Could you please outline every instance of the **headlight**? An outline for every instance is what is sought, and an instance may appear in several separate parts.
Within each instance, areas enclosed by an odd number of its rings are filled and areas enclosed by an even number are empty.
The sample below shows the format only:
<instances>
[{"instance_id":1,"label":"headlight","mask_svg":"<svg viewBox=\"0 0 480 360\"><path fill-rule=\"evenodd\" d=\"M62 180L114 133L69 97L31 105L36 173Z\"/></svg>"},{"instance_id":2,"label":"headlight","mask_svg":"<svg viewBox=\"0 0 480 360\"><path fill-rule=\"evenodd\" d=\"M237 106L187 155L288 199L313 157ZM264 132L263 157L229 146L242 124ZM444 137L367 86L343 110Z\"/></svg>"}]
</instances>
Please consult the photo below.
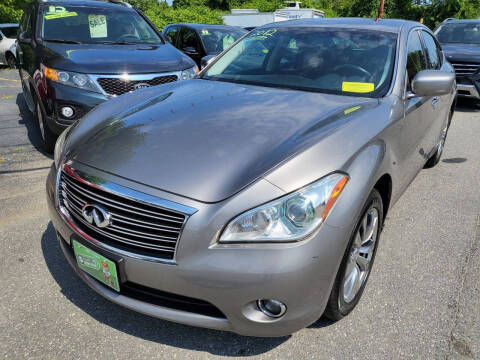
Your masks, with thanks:
<instances>
[{"instance_id":1,"label":"headlight","mask_svg":"<svg viewBox=\"0 0 480 360\"><path fill-rule=\"evenodd\" d=\"M199 71L198 67L196 66L193 67L182 71L181 76L181 80L186 80L190 79L195 78Z\"/></svg>"},{"instance_id":2,"label":"headlight","mask_svg":"<svg viewBox=\"0 0 480 360\"><path fill-rule=\"evenodd\" d=\"M291 242L301 240L316 230L324 221L348 180L347 175L336 173L325 177L295 192L239 215L227 225L220 238L220 242Z\"/></svg>"},{"instance_id":3,"label":"headlight","mask_svg":"<svg viewBox=\"0 0 480 360\"><path fill-rule=\"evenodd\" d=\"M58 169L62 158L63 157L63 153L65 142L73 126L74 125L71 125L61 133L56 142L54 152L54 161L56 169Z\"/></svg>"},{"instance_id":4,"label":"headlight","mask_svg":"<svg viewBox=\"0 0 480 360\"><path fill-rule=\"evenodd\" d=\"M88 75L66 71L52 69L42 65L43 72L46 78L52 81L60 83L66 85L79 88L90 91L101 93L100 89L98 87L91 79Z\"/></svg>"}]
</instances>

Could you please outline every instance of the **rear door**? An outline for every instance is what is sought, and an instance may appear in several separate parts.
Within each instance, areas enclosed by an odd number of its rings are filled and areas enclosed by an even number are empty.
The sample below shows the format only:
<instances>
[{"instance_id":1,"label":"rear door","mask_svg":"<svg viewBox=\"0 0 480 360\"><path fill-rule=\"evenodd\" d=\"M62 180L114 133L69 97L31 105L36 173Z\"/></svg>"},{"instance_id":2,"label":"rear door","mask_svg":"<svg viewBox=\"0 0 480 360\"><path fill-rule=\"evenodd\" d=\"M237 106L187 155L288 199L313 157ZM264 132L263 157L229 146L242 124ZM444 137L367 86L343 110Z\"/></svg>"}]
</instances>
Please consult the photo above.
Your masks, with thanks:
<instances>
[{"instance_id":1,"label":"rear door","mask_svg":"<svg viewBox=\"0 0 480 360\"><path fill-rule=\"evenodd\" d=\"M434 97L432 99L432 109L434 122L432 125L431 139L432 137L432 148L438 144L441 132L443 129L450 112L450 106L451 94ZM431 34L424 30L421 31L423 41L427 55L428 61L428 68L432 70L442 70L442 59L440 46Z\"/></svg>"},{"instance_id":2,"label":"rear door","mask_svg":"<svg viewBox=\"0 0 480 360\"><path fill-rule=\"evenodd\" d=\"M407 185L424 165L428 158L428 154L431 149L431 127L434 122L433 116L432 97L419 97L407 98L412 94L411 89L411 83L417 73L428 68L426 55L418 30L414 30L409 35L407 47L407 68L405 102L405 113L404 124L402 132L402 144L404 151L404 160L403 173L405 177L405 184Z\"/></svg>"}]
</instances>

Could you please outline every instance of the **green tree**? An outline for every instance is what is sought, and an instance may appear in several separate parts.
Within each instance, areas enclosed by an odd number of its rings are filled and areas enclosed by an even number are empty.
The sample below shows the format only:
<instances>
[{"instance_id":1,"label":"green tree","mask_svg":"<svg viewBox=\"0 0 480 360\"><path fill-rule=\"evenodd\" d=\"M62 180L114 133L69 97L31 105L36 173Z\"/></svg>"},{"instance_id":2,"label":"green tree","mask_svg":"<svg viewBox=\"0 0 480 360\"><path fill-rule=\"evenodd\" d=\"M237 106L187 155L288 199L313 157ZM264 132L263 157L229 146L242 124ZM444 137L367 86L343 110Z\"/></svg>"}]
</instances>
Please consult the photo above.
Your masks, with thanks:
<instances>
[{"instance_id":1,"label":"green tree","mask_svg":"<svg viewBox=\"0 0 480 360\"><path fill-rule=\"evenodd\" d=\"M8 22L18 23L20 20L24 10L30 1L26 0L1 0L0 5L0 23L10 23Z\"/></svg>"}]
</instances>

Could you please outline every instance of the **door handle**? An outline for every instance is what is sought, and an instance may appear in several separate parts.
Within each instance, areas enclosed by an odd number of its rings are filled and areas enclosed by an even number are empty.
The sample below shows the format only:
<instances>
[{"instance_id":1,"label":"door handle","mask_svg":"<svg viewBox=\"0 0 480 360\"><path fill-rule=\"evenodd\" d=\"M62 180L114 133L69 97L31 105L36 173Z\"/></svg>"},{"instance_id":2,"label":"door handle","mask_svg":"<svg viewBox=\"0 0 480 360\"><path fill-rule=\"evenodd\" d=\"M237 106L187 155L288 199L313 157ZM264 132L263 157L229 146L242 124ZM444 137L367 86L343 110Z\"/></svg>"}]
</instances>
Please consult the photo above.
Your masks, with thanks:
<instances>
[{"instance_id":1,"label":"door handle","mask_svg":"<svg viewBox=\"0 0 480 360\"><path fill-rule=\"evenodd\" d=\"M436 107L436 106L440 99L439 97L434 97L432 100L432 106L435 107Z\"/></svg>"}]
</instances>

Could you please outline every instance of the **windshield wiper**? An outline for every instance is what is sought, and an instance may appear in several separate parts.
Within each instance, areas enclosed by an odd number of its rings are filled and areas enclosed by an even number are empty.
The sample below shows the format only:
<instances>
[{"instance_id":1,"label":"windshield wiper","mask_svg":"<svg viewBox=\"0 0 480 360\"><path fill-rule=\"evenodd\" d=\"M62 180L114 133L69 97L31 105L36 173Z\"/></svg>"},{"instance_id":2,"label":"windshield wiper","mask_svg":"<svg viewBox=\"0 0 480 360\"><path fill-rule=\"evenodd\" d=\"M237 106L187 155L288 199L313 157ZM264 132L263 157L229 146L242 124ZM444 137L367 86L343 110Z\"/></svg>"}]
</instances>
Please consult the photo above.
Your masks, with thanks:
<instances>
[{"instance_id":1,"label":"windshield wiper","mask_svg":"<svg viewBox=\"0 0 480 360\"><path fill-rule=\"evenodd\" d=\"M53 42L61 43L74 44L81 44L82 42L70 40L56 39L43 39L44 41Z\"/></svg>"}]
</instances>

